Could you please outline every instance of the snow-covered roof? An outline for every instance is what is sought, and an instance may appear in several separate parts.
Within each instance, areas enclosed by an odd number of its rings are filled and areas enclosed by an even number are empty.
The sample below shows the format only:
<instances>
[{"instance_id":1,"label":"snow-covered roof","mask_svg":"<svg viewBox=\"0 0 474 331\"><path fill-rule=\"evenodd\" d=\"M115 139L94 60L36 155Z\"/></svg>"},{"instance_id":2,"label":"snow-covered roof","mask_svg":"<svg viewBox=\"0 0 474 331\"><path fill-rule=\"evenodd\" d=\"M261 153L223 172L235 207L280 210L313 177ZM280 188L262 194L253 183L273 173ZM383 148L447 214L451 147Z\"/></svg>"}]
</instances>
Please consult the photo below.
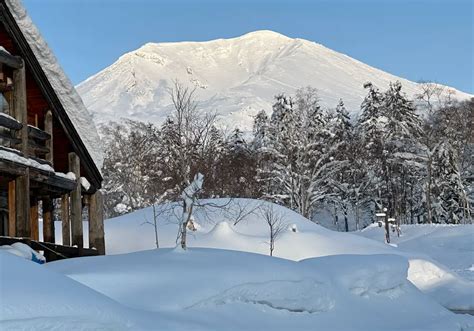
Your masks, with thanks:
<instances>
[{"instance_id":1,"label":"snow-covered roof","mask_svg":"<svg viewBox=\"0 0 474 331\"><path fill-rule=\"evenodd\" d=\"M67 114L97 167L100 171L103 161L103 155L99 137L91 115L84 105L82 100L70 81L62 69L53 53L28 15L20 0L5 0L10 11L36 57Z\"/></svg>"}]
</instances>

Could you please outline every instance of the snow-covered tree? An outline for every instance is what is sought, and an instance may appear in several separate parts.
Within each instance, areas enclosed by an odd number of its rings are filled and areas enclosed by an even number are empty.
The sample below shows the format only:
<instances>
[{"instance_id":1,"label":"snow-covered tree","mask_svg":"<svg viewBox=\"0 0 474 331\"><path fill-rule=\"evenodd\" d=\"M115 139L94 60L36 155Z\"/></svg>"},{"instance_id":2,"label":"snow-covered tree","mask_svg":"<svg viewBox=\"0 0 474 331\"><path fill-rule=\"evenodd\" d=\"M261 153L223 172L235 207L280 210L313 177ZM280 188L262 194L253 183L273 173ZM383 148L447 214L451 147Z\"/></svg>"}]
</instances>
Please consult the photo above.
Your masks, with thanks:
<instances>
[{"instance_id":1,"label":"snow-covered tree","mask_svg":"<svg viewBox=\"0 0 474 331\"><path fill-rule=\"evenodd\" d=\"M180 241L181 248L185 250L187 247L187 232L188 226L192 220L193 216L193 210L198 194L202 189L204 179L204 175L199 173L195 175L193 180L183 191L181 195L182 200L183 204L183 209L178 237Z\"/></svg>"},{"instance_id":2,"label":"snow-covered tree","mask_svg":"<svg viewBox=\"0 0 474 331\"><path fill-rule=\"evenodd\" d=\"M436 219L443 222L456 224L471 221L471 215L469 203L459 170L458 163L456 156L455 150L449 142L439 143L434 152L434 183L434 189L437 202L434 209Z\"/></svg>"},{"instance_id":3,"label":"snow-covered tree","mask_svg":"<svg viewBox=\"0 0 474 331\"><path fill-rule=\"evenodd\" d=\"M267 197L277 202L296 210L306 217L310 216L312 210L317 202L323 199L328 188L328 179L333 168L329 165L331 147L327 141L330 135L326 124L326 118L319 104L316 90L310 87L298 90L294 99L283 95L277 96L265 136L259 135L263 162L259 162L259 182L266 182L268 190ZM261 134L263 126L256 126Z\"/></svg>"}]
</instances>

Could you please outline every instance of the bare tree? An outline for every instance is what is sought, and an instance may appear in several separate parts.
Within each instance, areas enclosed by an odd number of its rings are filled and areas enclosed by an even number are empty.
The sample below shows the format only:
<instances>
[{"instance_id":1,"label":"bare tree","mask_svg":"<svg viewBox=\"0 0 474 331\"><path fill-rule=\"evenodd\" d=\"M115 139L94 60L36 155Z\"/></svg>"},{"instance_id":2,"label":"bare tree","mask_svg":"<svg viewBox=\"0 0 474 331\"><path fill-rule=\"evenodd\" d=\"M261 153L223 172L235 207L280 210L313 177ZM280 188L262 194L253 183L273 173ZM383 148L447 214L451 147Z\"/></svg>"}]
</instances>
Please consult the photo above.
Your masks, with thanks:
<instances>
[{"instance_id":1,"label":"bare tree","mask_svg":"<svg viewBox=\"0 0 474 331\"><path fill-rule=\"evenodd\" d=\"M251 215L255 215L259 210L262 206L262 203L254 203L254 201L239 199L232 199L232 201L226 209L225 214L227 218L233 220L233 226L237 225L240 222L244 220Z\"/></svg>"},{"instance_id":2,"label":"bare tree","mask_svg":"<svg viewBox=\"0 0 474 331\"><path fill-rule=\"evenodd\" d=\"M170 165L177 172L180 188L190 185L192 171L197 169L192 169L193 162L200 159L210 138L210 133L216 121L217 113L209 112L204 112L198 109L195 97L195 89L189 89L176 80L173 87L169 91L174 109L170 118L173 125L173 135L175 139L175 148L172 152L173 155L169 158Z\"/></svg>"},{"instance_id":3,"label":"bare tree","mask_svg":"<svg viewBox=\"0 0 474 331\"><path fill-rule=\"evenodd\" d=\"M167 204L166 196L168 195L169 191L165 191L152 205L153 217L153 221L149 221L145 215L145 222L142 224L149 224L154 226L155 240L156 248L159 248L158 224L158 220L161 215L167 214L171 211L173 207L171 204Z\"/></svg>"},{"instance_id":4,"label":"bare tree","mask_svg":"<svg viewBox=\"0 0 474 331\"><path fill-rule=\"evenodd\" d=\"M283 223L283 215L275 210L275 205L271 204L260 207L260 213L262 217L268 226L269 228L269 240L270 256L273 256L273 252L275 248L275 244L277 240L283 231L287 228L287 224Z\"/></svg>"}]
</instances>

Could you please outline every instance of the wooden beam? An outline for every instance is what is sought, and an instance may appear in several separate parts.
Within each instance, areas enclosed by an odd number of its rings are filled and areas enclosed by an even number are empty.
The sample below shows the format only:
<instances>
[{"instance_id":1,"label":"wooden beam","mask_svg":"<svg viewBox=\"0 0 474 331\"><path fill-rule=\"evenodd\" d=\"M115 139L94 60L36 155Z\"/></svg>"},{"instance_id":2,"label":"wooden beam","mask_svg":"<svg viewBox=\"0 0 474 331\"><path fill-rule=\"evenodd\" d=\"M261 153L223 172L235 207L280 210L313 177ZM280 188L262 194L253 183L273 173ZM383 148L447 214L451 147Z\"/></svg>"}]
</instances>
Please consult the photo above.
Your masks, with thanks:
<instances>
[{"instance_id":1,"label":"wooden beam","mask_svg":"<svg viewBox=\"0 0 474 331\"><path fill-rule=\"evenodd\" d=\"M0 127L3 127L8 129L17 131L20 130L23 126L20 122L14 119L4 115L0 114Z\"/></svg>"},{"instance_id":2,"label":"wooden beam","mask_svg":"<svg viewBox=\"0 0 474 331\"><path fill-rule=\"evenodd\" d=\"M19 131L19 139L21 139L20 150L25 156L28 155L28 134L27 111L27 105L26 84L25 67L23 64L22 67L18 69L13 71L13 84L14 88L13 93L13 113L16 120L22 124L22 127Z\"/></svg>"},{"instance_id":3,"label":"wooden beam","mask_svg":"<svg viewBox=\"0 0 474 331\"><path fill-rule=\"evenodd\" d=\"M8 183L8 208L9 212L8 217L8 225L9 223L8 230L8 235L11 236L16 236L16 203L15 184L15 180L13 180Z\"/></svg>"},{"instance_id":4,"label":"wooden beam","mask_svg":"<svg viewBox=\"0 0 474 331\"><path fill-rule=\"evenodd\" d=\"M24 65L23 61L20 57L14 56L3 50L0 50L0 63L10 67L14 69L19 69L23 67Z\"/></svg>"},{"instance_id":5,"label":"wooden beam","mask_svg":"<svg viewBox=\"0 0 474 331\"><path fill-rule=\"evenodd\" d=\"M30 230L31 232L30 237L34 240L39 240L39 224L38 205L38 201L37 199L32 197L30 200L31 207L30 208Z\"/></svg>"},{"instance_id":6,"label":"wooden beam","mask_svg":"<svg viewBox=\"0 0 474 331\"><path fill-rule=\"evenodd\" d=\"M42 200L43 218L43 241L46 242L55 243L55 233L53 216L53 212L54 208L53 201L51 198L45 198Z\"/></svg>"},{"instance_id":7,"label":"wooden beam","mask_svg":"<svg viewBox=\"0 0 474 331\"><path fill-rule=\"evenodd\" d=\"M44 131L34 126L28 125L28 134L30 138L33 138L45 141L51 139L51 134L46 131L46 126ZM50 130L52 131L52 126L49 129ZM45 119L45 126L46 124L46 117ZM52 122L51 121L51 126L52 124Z\"/></svg>"},{"instance_id":8,"label":"wooden beam","mask_svg":"<svg viewBox=\"0 0 474 331\"><path fill-rule=\"evenodd\" d=\"M45 125L44 123L45 131L48 135L49 134L50 138L45 142L45 146L49 149L49 153L46 154L46 160L52 165L54 165L53 158L53 118L51 110L48 110L45 116Z\"/></svg>"},{"instance_id":9,"label":"wooden beam","mask_svg":"<svg viewBox=\"0 0 474 331\"><path fill-rule=\"evenodd\" d=\"M5 140L6 140L10 141L10 146L14 146L21 143L21 140L12 136L11 133L1 132L0 133L0 139Z\"/></svg>"},{"instance_id":10,"label":"wooden beam","mask_svg":"<svg viewBox=\"0 0 474 331\"><path fill-rule=\"evenodd\" d=\"M63 194L71 191L76 188L76 181L55 174L49 171L44 170L36 168L29 168L31 184L30 182L30 186L40 185L37 183L41 183L41 186L48 190ZM18 176L25 175L27 167L23 164L8 160L2 159L0 158L0 173L10 174L14 176ZM20 155L22 154L19 152L17 153ZM0 145L0 151L2 148Z\"/></svg>"},{"instance_id":11,"label":"wooden beam","mask_svg":"<svg viewBox=\"0 0 474 331\"><path fill-rule=\"evenodd\" d=\"M98 255L98 251L94 249L82 248L82 249L75 247L51 243L41 242L33 240L26 238L10 237L0 236L0 245L10 245L16 242L21 242L30 246L32 249L37 250L49 251L55 255L55 259L67 258L83 256L94 256ZM49 260L46 261L51 261L51 259Z\"/></svg>"},{"instance_id":12,"label":"wooden beam","mask_svg":"<svg viewBox=\"0 0 474 331\"><path fill-rule=\"evenodd\" d=\"M69 162L69 171L76 175L76 185L75 189L71 191L70 198L71 224L71 229L72 245L77 245L77 247L82 248L83 246L83 237L82 214L81 187L80 180L80 159L74 152L68 154Z\"/></svg>"},{"instance_id":13,"label":"wooden beam","mask_svg":"<svg viewBox=\"0 0 474 331\"><path fill-rule=\"evenodd\" d=\"M16 222L16 235L20 237L29 237L30 233L30 218L29 214L30 208L29 183L29 170L27 167L25 170L25 175L18 176L15 181L15 200Z\"/></svg>"},{"instance_id":14,"label":"wooden beam","mask_svg":"<svg viewBox=\"0 0 474 331\"><path fill-rule=\"evenodd\" d=\"M29 140L28 143L28 151L29 155L36 155L36 153L43 155L45 155L49 153L50 152L49 148L40 145L33 140Z\"/></svg>"},{"instance_id":15,"label":"wooden beam","mask_svg":"<svg viewBox=\"0 0 474 331\"><path fill-rule=\"evenodd\" d=\"M103 203L102 194L98 189L94 194L90 196L89 203L89 247L97 249L98 253L101 255L105 255L105 246L103 210Z\"/></svg>"},{"instance_id":16,"label":"wooden beam","mask_svg":"<svg viewBox=\"0 0 474 331\"><path fill-rule=\"evenodd\" d=\"M65 132L72 145L74 151L79 154L82 161L85 172L92 177L88 179L97 190L101 187L102 177L99 170L87 150L84 144L74 126L71 120L68 116L59 98L45 74L43 69L10 11L6 9L2 1L0 1L0 12L2 15L2 23L13 39L28 66L29 72L38 84L45 98L52 109L56 118L61 124L65 128Z\"/></svg>"},{"instance_id":17,"label":"wooden beam","mask_svg":"<svg viewBox=\"0 0 474 331\"><path fill-rule=\"evenodd\" d=\"M69 196L68 194L64 194L61 198L61 209L62 231L62 235L63 245L68 245L68 247L71 243L71 229L70 225L69 204Z\"/></svg>"}]
</instances>

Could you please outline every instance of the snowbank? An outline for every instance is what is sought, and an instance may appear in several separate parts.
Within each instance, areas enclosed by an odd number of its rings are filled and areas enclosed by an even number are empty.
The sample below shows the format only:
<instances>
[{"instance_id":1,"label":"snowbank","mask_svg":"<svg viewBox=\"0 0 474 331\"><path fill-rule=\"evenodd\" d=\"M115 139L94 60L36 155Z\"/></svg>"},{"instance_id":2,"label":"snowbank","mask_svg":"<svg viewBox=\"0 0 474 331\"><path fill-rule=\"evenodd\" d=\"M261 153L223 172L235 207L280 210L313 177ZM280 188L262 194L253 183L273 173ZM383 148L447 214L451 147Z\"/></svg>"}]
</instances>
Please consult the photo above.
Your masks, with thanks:
<instances>
[{"instance_id":1,"label":"snowbank","mask_svg":"<svg viewBox=\"0 0 474 331\"><path fill-rule=\"evenodd\" d=\"M33 261L40 264L44 264L46 261L45 257L41 254L32 249L31 248L31 247L25 244L18 242L17 242L10 245L4 245L0 246L0 251L3 251L17 256L22 257L28 260Z\"/></svg>"},{"instance_id":2,"label":"snowbank","mask_svg":"<svg viewBox=\"0 0 474 331\"><path fill-rule=\"evenodd\" d=\"M423 250L402 250L362 236L351 233L343 233L329 230L309 221L300 215L286 208L275 205L277 212L282 215L282 219L289 227L276 242L274 256L297 261L308 258L346 254L398 254L410 260L409 279L419 288L450 309L474 309L474 283L463 279L449 271L449 268L438 262L435 257L423 254ZM189 234L188 238L190 247L198 247L219 248L258 253L268 255L269 251L268 227L257 210L249 213L263 202L247 199L235 199L230 202L224 199L205 200L204 203L226 208L201 208L196 210L195 218L198 225L198 230ZM155 248L155 237L152 225L144 222L153 220L151 207L105 221L106 249L108 254L125 253ZM159 207L168 211L158 217L158 231L160 247L175 247L178 228L177 224L180 214L180 208L170 208L170 204ZM471 250L472 242L466 241L459 244L459 249ZM443 271L444 277L436 282L432 280L426 283L426 277L433 279L439 278L439 274L435 270ZM474 265L474 255L467 253L463 258ZM383 234L376 233L374 239L383 239ZM241 219L237 216L248 213L248 216ZM445 247L455 244L447 241ZM297 228L297 232L292 231L293 224ZM460 259L458 257L451 255L452 260ZM427 241L426 250L430 247ZM451 238L457 241L457 236ZM372 231L379 231L377 227ZM423 264L416 262L423 260Z\"/></svg>"},{"instance_id":3,"label":"snowbank","mask_svg":"<svg viewBox=\"0 0 474 331\"><path fill-rule=\"evenodd\" d=\"M402 225L402 233L401 237L392 236L392 242L395 243L400 250L410 252L418 252L428 256L446 266L451 270L468 279L474 280L474 268L472 268L474 261L474 225L463 225L422 224L418 225ZM357 233L361 236L383 242L383 229L373 225Z\"/></svg>"},{"instance_id":4,"label":"snowbank","mask_svg":"<svg viewBox=\"0 0 474 331\"><path fill-rule=\"evenodd\" d=\"M470 317L451 313L423 294L406 279L408 265L406 259L394 255L348 256L350 255L310 259L299 262L242 252L211 249L192 248L187 251L172 249L161 249L118 255L64 260L47 264L46 268L66 275L132 309L158 313L170 320L179 321L174 329L213 330L305 330L313 329L330 330L459 330L474 327L474 320ZM157 316L153 315L142 320L143 325L150 325Z\"/></svg>"},{"instance_id":5,"label":"snowbank","mask_svg":"<svg viewBox=\"0 0 474 331\"><path fill-rule=\"evenodd\" d=\"M87 287L78 283L63 275L53 272L46 267L13 255L0 250L0 330L43 330L64 329L77 324L83 325L83 329L124 330L128 321L122 316L123 310L117 303Z\"/></svg>"}]
</instances>

